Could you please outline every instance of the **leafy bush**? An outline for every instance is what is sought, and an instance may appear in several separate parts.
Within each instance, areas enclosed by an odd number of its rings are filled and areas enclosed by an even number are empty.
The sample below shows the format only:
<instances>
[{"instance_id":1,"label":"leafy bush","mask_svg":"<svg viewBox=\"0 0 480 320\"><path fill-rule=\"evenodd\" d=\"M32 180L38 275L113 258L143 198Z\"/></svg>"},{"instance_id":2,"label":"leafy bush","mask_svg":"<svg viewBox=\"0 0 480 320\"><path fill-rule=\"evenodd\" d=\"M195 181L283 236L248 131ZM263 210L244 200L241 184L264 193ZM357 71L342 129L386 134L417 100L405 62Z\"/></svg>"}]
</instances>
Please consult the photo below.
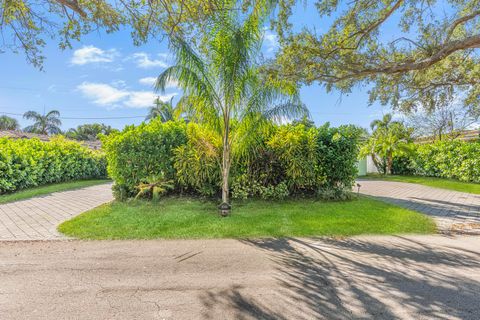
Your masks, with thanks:
<instances>
[{"instance_id":1,"label":"leafy bush","mask_svg":"<svg viewBox=\"0 0 480 320\"><path fill-rule=\"evenodd\" d=\"M220 151L221 141L219 136L207 128L202 127L194 123L189 123L187 130L187 142L183 145L177 147L174 151L174 167L176 171L177 179L180 186L188 191L193 191L205 196L214 196L220 187Z\"/></svg>"},{"instance_id":2,"label":"leafy bush","mask_svg":"<svg viewBox=\"0 0 480 320\"><path fill-rule=\"evenodd\" d=\"M106 162L104 154L101 152L91 150L76 142L70 141L62 137L54 137L48 142L43 142L37 139L20 139L16 140L5 138L0 139L0 193L11 192L21 189L51 183L90 178L98 178L106 176Z\"/></svg>"},{"instance_id":3,"label":"leafy bush","mask_svg":"<svg viewBox=\"0 0 480 320\"><path fill-rule=\"evenodd\" d=\"M246 174L243 174L236 177L232 185L232 198L237 199L246 200L247 198L256 197L263 199L270 200L281 200L287 198L290 194L289 188L285 182L281 182L276 185L269 184L267 185L263 185L257 181L252 177Z\"/></svg>"},{"instance_id":4,"label":"leafy bush","mask_svg":"<svg viewBox=\"0 0 480 320\"><path fill-rule=\"evenodd\" d=\"M395 159L396 166L400 169L395 173L404 174L412 174L437 177L456 179L463 181L480 183L480 142L468 142L457 140L451 140L447 141L438 141L428 144L416 145L414 153L408 158L399 158Z\"/></svg>"},{"instance_id":5,"label":"leafy bush","mask_svg":"<svg viewBox=\"0 0 480 320\"><path fill-rule=\"evenodd\" d=\"M115 132L107 136L100 137L103 143L103 147L107 154L108 168L108 172L111 178L115 181L114 192L115 197L122 200L132 196L138 193L137 186L141 183L149 183L148 179L162 172L167 180L175 180L176 175L173 163L174 151L176 148L185 144L187 140L186 135L186 124L183 122L169 122L163 123L158 119L154 119L148 124L143 124L137 127L131 126L126 127L122 132Z\"/></svg>"},{"instance_id":6,"label":"leafy bush","mask_svg":"<svg viewBox=\"0 0 480 320\"><path fill-rule=\"evenodd\" d=\"M350 191L356 176L356 161L358 153L358 143L359 129L353 126L342 126L338 128L331 128L328 124L318 128L301 123L278 126L271 124L265 128L259 129L255 136L246 136L238 146L242 150L233 150L234 160L231 171L231 190L233 199L245 199L251 197L266 199L283 199L291 195L310 195L315 196L330 192L328 198L345 198L345 192ZM148 177L164 171L166 179L174 181L175 185L173 192L183 192L205 196L214 196L220 193L221 170L220 172L221 146L220 135L207 127L192 122L187 125L183 122L165 122L153 121L138 127L127 127L123 132L104 137L104 147L107 153L109 175L115 180L114 190L116 198L123 199L133 196L140 190L135 187L142 183L149 183Z\"/></svg>"},{"instance_id":7,"label":"leafy bush","mask_svg":"<svg viewBox=\"0 0 480 320\"><path fill-rule=\"evenodd\" d=\"M393 159L392 174L397 175L415 175L416 173L416 166L413 160L414 160L412 156L413 154L414 156L416 150L414 146L412 148L412 154L408 155L404 155L398 156Z\"/></svg>"}]
</instances>

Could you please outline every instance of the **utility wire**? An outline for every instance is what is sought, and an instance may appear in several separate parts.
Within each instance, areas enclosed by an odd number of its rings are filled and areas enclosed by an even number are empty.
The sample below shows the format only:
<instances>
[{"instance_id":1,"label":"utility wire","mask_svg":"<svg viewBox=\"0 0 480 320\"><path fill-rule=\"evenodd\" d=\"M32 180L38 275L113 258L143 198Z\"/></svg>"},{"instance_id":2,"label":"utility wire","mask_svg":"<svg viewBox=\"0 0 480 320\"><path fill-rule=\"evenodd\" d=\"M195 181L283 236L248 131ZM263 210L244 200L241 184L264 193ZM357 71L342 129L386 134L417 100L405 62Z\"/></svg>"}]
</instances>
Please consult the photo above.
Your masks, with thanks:
<instances>
[{"instance_id":1,"label":"utility wire","mask_svg":"<svg viewBox=\"0 0 480 320\"><path fill-rule=\"evenodd\" d=\"M100 120L119 119L128 119L141 118L145 118L145 115L141 116L129 116L109 117L63 117L59 117L60 119L69 120ZM4 112L0 112L0 114L9 115L23 116L23 114L15 113Z\"/></svg>"}]
</instances>

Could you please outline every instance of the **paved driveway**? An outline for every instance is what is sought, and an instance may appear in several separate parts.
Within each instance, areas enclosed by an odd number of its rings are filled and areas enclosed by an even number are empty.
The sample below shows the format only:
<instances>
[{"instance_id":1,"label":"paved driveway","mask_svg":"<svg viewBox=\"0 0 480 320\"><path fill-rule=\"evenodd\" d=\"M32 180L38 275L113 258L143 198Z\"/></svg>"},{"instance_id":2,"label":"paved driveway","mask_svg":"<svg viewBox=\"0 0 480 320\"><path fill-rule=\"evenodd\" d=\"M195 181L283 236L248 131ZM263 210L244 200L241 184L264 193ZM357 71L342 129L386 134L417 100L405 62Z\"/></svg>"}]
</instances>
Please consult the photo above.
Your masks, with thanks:
<instances>
[{"instance_id":1,"label":"paved driveway","mask_svg":"<svg viewBox=\"0 0 480 320\"><path fill-rule=\"evenodd\" d=\"M360 193L375 197L381 200L421 212L428 215L433 216L437 223L440 232L445 233L476 234L480 235L480 195L453 191L449 190L429 187L417 184L387 181L361 179L357 182L361 184Z\"/></svg>"},{"instance_id":2,"label":"paved driveway","mask_svg":"<svg viewBox=\"0 0 480 320\"><path fill-rule=\"evenodd\" d=\"M70 191L59 192L47 195L5 204L0 204L0 240L40 240L65 239L65 237L56 230L57 226L64 221L69 219L74 216L107 202L113 200L111 189L111 183L104 184Z\"/></svg>"},{"instance_id":3,"label":"paved driveway","mask_svg":"<svg viewBox=\"0 0 480 320\"><path fill-rule=\"evenodd\" d=\"M244 241L230 240L164 241L59 241L37 242L0 242L0 319L244 319L446 319L478 319L480 314L480 237L410 236L406 237L361 237L345 239L271 239Z\"/></svg>"}]
</instances>

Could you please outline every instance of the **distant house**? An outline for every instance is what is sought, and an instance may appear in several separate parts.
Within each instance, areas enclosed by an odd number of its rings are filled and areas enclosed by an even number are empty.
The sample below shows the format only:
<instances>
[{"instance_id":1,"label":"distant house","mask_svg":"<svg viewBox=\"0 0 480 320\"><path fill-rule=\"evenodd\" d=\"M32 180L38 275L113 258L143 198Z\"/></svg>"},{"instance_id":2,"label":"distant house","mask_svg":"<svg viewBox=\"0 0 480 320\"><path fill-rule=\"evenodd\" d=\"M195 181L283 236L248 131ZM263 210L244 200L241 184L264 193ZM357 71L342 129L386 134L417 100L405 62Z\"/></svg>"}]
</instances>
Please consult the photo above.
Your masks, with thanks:
<instances>
[{"instance_id":1,"label":"distant house","mask_svg":"<svg viewBox=\"0 0 480 320\"><path fill-rule=\"evenodd\" d=\"M469 130L457 131L453 133L445 134L442 138L446 140L450 139L466 141L474 141L480 139L480 129L475 129L477 130ZM424 143L428 143L433 141L437 138L433 136L429 136L427 137L420 137L416 139L415 138L415 143L424 144Z\"/></svg>"},{"instance_id":2,"label":"distant house","mask_svg":"<svg viewBox=\"0 0 480 320\"><path fill-rule=\"evenodd\" d=\"M21 131L7 130L0 130L0 138L24 139L28 139L37 138L42 141L49 142L51 137L47 135L42 134L30 133ZM93 150L97 150L101 148L101 143L99 140L89 141L80 141L69 139L67 140L69 140L78 142Z\"/></svg>"}]
</instances>

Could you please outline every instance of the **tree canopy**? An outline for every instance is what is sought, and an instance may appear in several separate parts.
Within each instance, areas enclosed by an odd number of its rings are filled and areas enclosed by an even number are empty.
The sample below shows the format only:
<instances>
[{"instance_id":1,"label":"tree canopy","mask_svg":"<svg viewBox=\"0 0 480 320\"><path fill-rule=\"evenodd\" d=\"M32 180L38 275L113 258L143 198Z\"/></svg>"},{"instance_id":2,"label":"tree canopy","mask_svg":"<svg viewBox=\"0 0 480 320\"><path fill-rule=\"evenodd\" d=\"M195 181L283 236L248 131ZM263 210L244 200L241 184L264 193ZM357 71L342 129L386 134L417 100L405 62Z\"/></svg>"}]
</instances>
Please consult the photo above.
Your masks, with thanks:
<instances>
[{"instance_id":1,"label":"tree canopy","mask_svg":"<svg viewBox=\"0 0 480 320\"><path fill-rule=\"evenodd\" d=\"M216 0L197 1L193 0L173 0L169 1L157 0L148 1L138 0L129 1L123 0L114 1L102 0L46 0L42 1L32 0L0 0L0 31L3 35L0 50L23 51L28 62L41 69L45 58L42 52L48 38L57 38L61 49L70 48L73 40L79 40L85 34L101 29L109 33L126 26L132 30L132 37L134 44L141 44L153 37L159 39L171 34L187 35L193 29L195 24L199 24L215 12L222 9L230 1Z\"/></svg>"},{"instance_id":2,"label":"tree canopy","mask_svg":"<svg viewBox=\"0 0 480 320\"><path fill-rule=\"evenodd\" d=\"M296 0L280 0L280 10L275 24L281 40L282 48L275 62L269 69L271 76L308 84L316 81L326 85L328 89L337 89L344 93L349 93L355 85L371 85L370 101L379 101L383 104L390 104L399 109L408 111L420 108L434 109L439 100L450 102L457 97L463 98L464 105L479 109L480 101L480 62L478 52L480 45L480 1L476 0L359 0L355 1L315 0L322 27L321 31L308 26L299 32L294 32L290 20Z\"/></svg>"},{"instance_id":3,"label":"tree canopy","mask_svg":"<svg viewBox=\"0 0 480 320\"><path fill-rule=\"evenodd\" d=\"M3 116L0 116L0 130L18 130L20 127L18 122L16 119L9 117L5 115L1 115Z\"/></svg>"}]
</instances>

